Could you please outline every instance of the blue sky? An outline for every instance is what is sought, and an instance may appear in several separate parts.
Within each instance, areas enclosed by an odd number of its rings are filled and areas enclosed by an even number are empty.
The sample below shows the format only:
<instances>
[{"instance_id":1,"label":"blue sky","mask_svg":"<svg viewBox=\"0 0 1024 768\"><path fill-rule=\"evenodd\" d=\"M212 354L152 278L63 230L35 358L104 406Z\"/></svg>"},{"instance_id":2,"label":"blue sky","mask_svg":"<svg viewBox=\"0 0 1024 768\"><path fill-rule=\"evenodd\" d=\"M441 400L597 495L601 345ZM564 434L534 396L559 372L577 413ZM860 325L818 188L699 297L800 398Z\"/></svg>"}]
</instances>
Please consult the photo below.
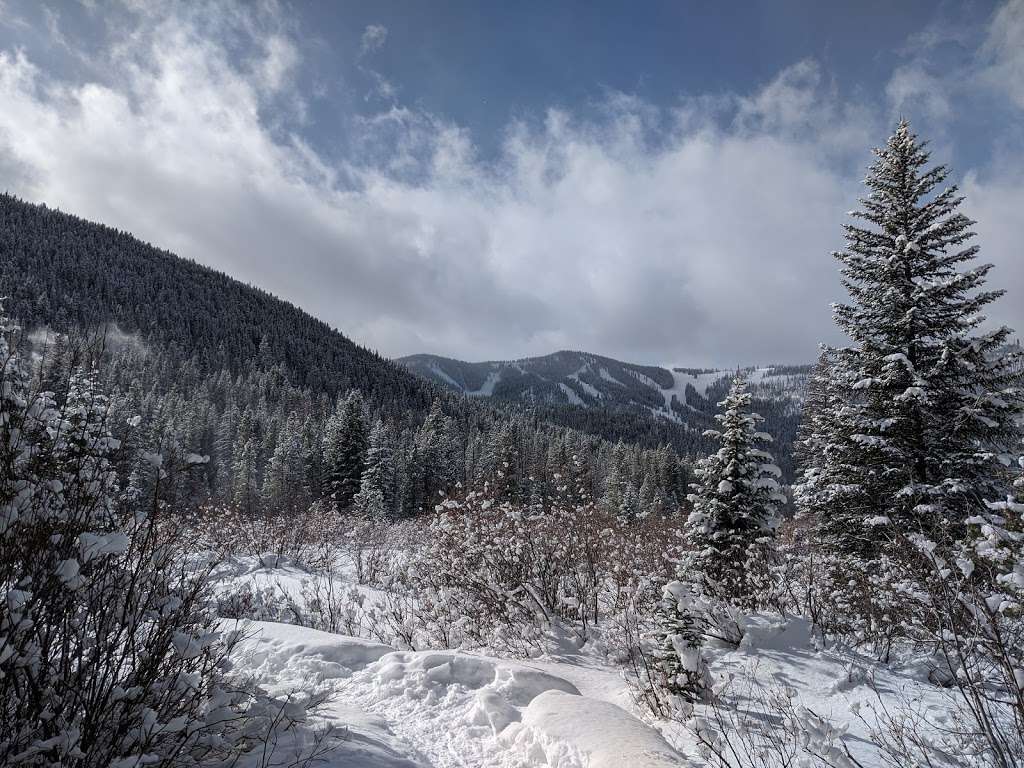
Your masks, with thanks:
<instances>
[{"instance_id":1,"label":"blue sky","mask_svg":"<svg viewBox=\"0 0 1024 768\"><path fill-rule=\"evenodd\" d=\"M1015 292L1024 286L1024 225L1024 2L492 3L355 2L261 3L0 2L0 185L20 195L133 231L140 237L273 291L331 322L356 340L391 356L426 351L470 358L509 358L575 347L637 361L696 365L811 360L818 341L837 341L828 303L841 297L832 250L841 246L845 213L854 207L863 170L899 115L907 115L962 184L994 282ZM993 321L1024 327L1024 303L1011 294L992 311Z\"/></svg>"}]
</instances>

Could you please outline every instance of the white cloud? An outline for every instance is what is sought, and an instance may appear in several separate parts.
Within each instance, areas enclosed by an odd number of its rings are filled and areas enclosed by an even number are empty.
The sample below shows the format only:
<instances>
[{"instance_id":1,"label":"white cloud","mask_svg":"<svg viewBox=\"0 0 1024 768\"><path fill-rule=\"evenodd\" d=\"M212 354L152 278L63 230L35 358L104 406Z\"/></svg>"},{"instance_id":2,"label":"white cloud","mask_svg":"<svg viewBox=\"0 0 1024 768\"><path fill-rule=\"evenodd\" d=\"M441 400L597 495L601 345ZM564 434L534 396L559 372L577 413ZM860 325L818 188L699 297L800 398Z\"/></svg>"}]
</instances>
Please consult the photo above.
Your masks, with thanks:
<instances>
[{"instance_id":1,"label":"white cloud","mask_svg":"<svg viewBox=\"0 0 1024 768\"><path fill-rule=\"evenodd\" d=\"M951 106L947 92L947 86L941 79L929 73L921 61L897 67L886 86L886 94L893 109L897 114L922 115L932 120L945 120L951 114Z\"/></svg>"},{"instance_id":2,"label":"white cloud","mask_svg":"<svg viewBox=\"0 0 1024 768\"><path fill-rule=\"evenodd\" d=\"M498 158L481 161L466 130L433 115L395 105L377 117L353 121L360 165L330 163L288 128L271 123L269 107L292 93L301 58L293 35L275 15L255 22L228 5L227 10L141 15L111 55L111 80L73 83L54 79L17 52L0 54L0 170L12 169L12 191L117 227L268 289L336 325L356 340L389 355L425 351L475 358L505 358L573 347L640 361L704 364L812 359L819 340L835 338L827 304L839 294L837 271L829 252L842 244L841 224L857 193L856 181L881 128L864 110L843 104L815 62L799 62L747 97L721 94L686 101L672 114L622 93L610 95L600 116L589 121L552 109L539 125L513 124ZM971 181L995 231L1016 214L990 201L999 191ZM232 58L224 39L246 36L248 59ZM650 128L667 122L675 127L652 144Z\"/></svg>"},{"instance_id":3,"label":"white cloud","mask_svg":"<svg viewBox=\"0 0 1024 768\"><path fill-rule=\"evenodd\" d=\"M981 81L999 92L1005 93L1018 108L1024 109L1024 0L1009 0L997 12L989 25L987 37L980 51L983 65L980 75Z\"/></svg>"},{"instance_id":4,"label":"white cloud","mask_svg":"<svg viewBox=\"0 0 1024 768\"><path fill-rule=\"evenodd\" d=\"M984 177L974 172L968 173L961 190L966 196L965 213L977 222L974 228L981 246L980 261L994 263L995 267L990 274L991 287L1006 288L1009 295L989 307L987 314L995 324L1008 325L1016 330L1019 338L1024 334L1024 319L1021 315L1022 293L1024 289L1024 256L1021 251L1021 245L1024 241L1024 219L1020 216L1024 208L1024 158L1018 158L1014 164L1001 166L998 173Z\"/></svg>"},{"instance_id":5,"label":"white cloud","mask_svg":"<svg viewBox=\"0 0 1024 768\"><path fill-rule=\"evenodd\" d=\"M360 55L364 55L379 50L385 44L388 34L388 30L385 26L377 24L371 24L366 27L361 37Z\"/></svg>"}]
</instances>

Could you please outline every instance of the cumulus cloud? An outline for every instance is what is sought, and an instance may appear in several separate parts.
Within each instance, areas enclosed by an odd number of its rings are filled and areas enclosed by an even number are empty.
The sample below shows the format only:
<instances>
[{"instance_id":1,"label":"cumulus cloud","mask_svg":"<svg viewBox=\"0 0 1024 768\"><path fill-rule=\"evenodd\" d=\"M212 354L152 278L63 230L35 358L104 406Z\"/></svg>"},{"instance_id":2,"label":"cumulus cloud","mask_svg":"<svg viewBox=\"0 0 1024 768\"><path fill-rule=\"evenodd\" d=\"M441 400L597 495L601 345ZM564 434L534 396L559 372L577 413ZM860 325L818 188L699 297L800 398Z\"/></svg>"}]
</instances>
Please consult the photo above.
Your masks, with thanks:
<instances>
[{"instance_id":1,"label":"cumulus cloud","mask_svg":"<svg viewBox=\"0 0 1024 768\"><path fill-rule=\"evenodd\" d=\"M272 6L254 20L240 8L219 5L194 11L150 9L138 15L109 56L108 76L62 81L20 51L0 52L0 169L13 169L11 191L114 226L272 291L336 325L355 340L391 356L426 351L475 359L520 357L572 347L639 361L693 364L812 360L819 340L836 341L827 306L841 291L830 251L842 245L841 223L854 200L869 144L880 139L886 126L865 109L844 103L816 62L797 62L751 94L713 94L687 99L671 110L616 93L589 119L553 108L538 119L511 124L498 157L480 159L468 130L424 111L393 104L379 115L350 119L358 161L329 160L302 139L301 119L284 120L302 62L295 35ZM995 187L972 176L970 193L995 222L1017 215L992 201ZM385 32L374 32L352 59L384 41ZM993 236L992 260L1011 245Z\"/></svg>"}]
</instances>

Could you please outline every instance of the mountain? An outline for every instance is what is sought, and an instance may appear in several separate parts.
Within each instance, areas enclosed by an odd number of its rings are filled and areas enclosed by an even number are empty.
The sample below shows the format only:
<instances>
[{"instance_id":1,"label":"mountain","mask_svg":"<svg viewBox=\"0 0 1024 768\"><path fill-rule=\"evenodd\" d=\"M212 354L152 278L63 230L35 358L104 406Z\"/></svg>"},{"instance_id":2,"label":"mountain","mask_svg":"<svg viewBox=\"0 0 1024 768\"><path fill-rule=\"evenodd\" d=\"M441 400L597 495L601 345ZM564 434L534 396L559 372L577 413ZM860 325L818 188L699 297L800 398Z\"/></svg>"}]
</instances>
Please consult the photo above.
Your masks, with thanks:
<instances>
[{"instance_id":1,"label":"mountain","mask_svg":"<svg viewBox=\"0 0 1024 768\"><path fill-rule=\"evenodd\" d=\"M371 400L400 409L425 411L442 390L410 374L407 370L358 345L333 328L291 304L219 272L145 243L126 232L0 193L0 290L5 312L27 328L45 326L59 331L104 329L115 322L119 333L134 335L146 343L177 350L209 371L244 372L255 360L264 367L276 362L282 364L293 384L333 396L356 387Z\"/></svg>"},{"instance_id":2,"label":"mountain","mask_svg":"<svg viewBox=\"0 0 1024 768\"><path fill-rule=\"evenodd\" d=\"M94 369L123 419L138 416L147 431L136 438L172 457L195 453L210 458L163 488L180 505L213 505L246 513L295 513L323 501L348 508L363 483L364 462L373 457L377 512L402 518L432 509L442 492L494 489L494 478L501 478L503 499L551 499L570 469L585 478L573 491L601 499L613 464L616 482L653 489L662 509L679 510L685 503L689 464L680 457L695 452L688 431L644 412L550 409L517 402L474 398L428 380L352 342L340 332L281 299L112 228L0 194L0 290L5 314L28 331L22 338L30 355L47 348L46 386L57 391L72 369L85 364Z\"/></svg>"},{"instance_id":3,"label":"mountain","mask_svg":"<svg viewBox=\"0 0 1024 768\"><path fill-rule=\"evenodd\" d=\"M714 404L718 391L724 389L734 372L730 370L661 367L628 363L584 352L560 351L549 355L510 361L467 362L422 353L402 358L396 361L423 377L464 395L526 404L571 405L592 408L643 408L653 415L678 423L689 423L694 412L707 413L709 400ZM754 396L759 399L798 401L802 399L810 366L771 366L746 369Z\"/></svg>"},{"instance_id":4,"label":"mountain","mask_svg":"<svg viewBox=\"0 0 1024 768\"><path fill-rule=\"evenodd\" d=\"M711 448L702 433L715 425L714 416L735 370L674 367L669 368L629 363L585 352L561 351L545 356L506 361L468 362L422 353L395 361L432 382L468 397L529 407L549 421L615 439L620 438L643 444L659 440L670 444L683 454L699 456ZM791 445L796 435L804 393L811 365L775 365L745 368L756 409L765 419L765 428L775 436L777 458L788 480L792 477Z\"/></svg>"}]
</instances>

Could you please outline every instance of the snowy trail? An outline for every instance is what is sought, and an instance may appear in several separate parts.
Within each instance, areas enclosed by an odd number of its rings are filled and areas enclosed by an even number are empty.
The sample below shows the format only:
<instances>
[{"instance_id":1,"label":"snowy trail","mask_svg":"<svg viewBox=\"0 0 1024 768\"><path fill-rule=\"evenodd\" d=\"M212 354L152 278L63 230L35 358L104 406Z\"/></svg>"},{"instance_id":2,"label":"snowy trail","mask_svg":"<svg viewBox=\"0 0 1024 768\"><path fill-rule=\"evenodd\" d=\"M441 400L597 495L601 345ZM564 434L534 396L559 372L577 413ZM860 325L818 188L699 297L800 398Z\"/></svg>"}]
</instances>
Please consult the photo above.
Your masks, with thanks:
<instances>
[{"instance_id":1,"label":"snowy trail","mask_svg":"<svg viewBox=\"0 0 1024 768\"><path fill-rule=\"evenodd\" d=\"M615 699L615 686L599 670L580 665L573 674L595 698L582 694L576 685L546 668L566 671L562 663L518 663L452 651L400 652L376 643L283 624L252 622L244 660L275 694L313 685L335 694L319 716L348 730L348 736L331 756L330 764L355 768L509 768L673 768L691 765L654 730L608 699Z\"/></svg>"},{"instance_id":2,"label":"snowy trail","mask_svg":"<svg viewBox=\"0 0 1024 768\"><path fill-rule=\"evenodd\" d=\"M590 646L580 649L572 642L554 641L548 656L516 661L470 652L445 650L409 652L371 641L273 622L245 622L248 639L238 663L275 696L299 690L319 690L332 695L319 717L347 733L326 764L348 768L660 768L704 764L679 752L698 754L692 733L668 722L646 723L634 716L635 708L620 669ZM819 649L812 640L809 622L802 618L755 615L744 618L745 636L738 648L710 643L704 649L714 678L725 683L742 710L756 711L760 697L790 689L796 703L846 731L849 746L864 765L879 768L885 763L873 743L869 725L853 715L855 710L872 720L875 706L891 706L902 699L939 718L950 708L949 693L929 682L930 660L912 655L886 666L846 648ZM297 596L308 574L284 562L268 569L250 558L227 564L221 574L228 586L250 582Z\"/></svg>"}]
</instances>

